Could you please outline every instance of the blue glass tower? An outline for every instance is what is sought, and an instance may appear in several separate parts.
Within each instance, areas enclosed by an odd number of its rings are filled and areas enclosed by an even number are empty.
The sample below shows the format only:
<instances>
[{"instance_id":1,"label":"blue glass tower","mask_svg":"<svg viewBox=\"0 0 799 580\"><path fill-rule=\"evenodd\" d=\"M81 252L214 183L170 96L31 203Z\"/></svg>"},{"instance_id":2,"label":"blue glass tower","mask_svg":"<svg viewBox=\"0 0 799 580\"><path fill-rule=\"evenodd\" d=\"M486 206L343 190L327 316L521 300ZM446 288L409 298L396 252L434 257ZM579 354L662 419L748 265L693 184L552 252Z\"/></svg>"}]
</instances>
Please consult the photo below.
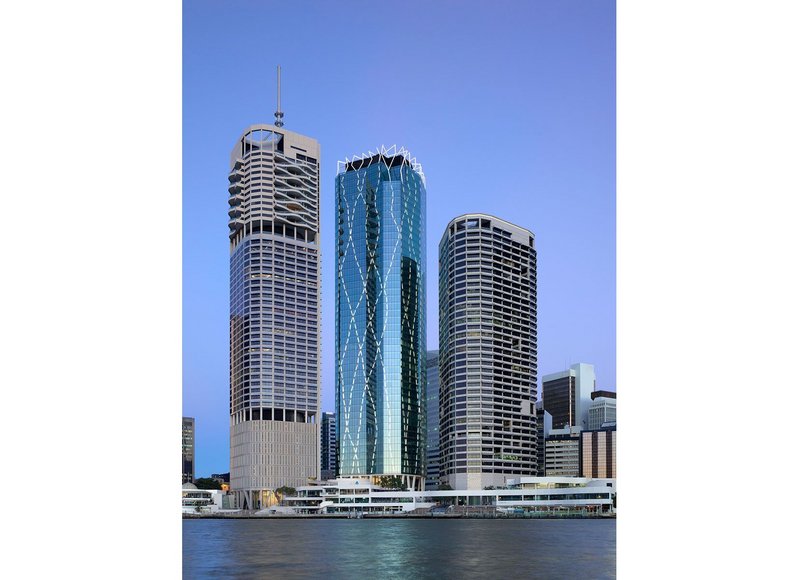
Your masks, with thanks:
<instances>
[{"instance_id":1,"label":"blue glass tower","mask_svg":"<svg viewBox=\"0 0 799 580\"><path fill-rule=\"evenodd\" d=\"M402 484L412 489L423 489L426 457L426 446L425 223L426 190L423 170L405 150L393 148L340 163L336 183L337 213L336 361L336 400L338 459L337 476L402 476Z\"/></svg>"}]
</instances>

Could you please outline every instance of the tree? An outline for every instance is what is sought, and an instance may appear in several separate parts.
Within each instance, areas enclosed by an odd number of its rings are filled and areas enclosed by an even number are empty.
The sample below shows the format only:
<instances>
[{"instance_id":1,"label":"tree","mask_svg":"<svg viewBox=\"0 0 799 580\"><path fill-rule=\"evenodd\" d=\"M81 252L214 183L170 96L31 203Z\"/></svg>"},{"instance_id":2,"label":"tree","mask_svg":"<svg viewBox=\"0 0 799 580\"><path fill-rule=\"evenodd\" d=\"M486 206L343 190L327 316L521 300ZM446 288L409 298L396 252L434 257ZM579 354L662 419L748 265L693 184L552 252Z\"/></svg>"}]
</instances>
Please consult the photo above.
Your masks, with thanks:
<instances>
[{"instance_id":1,"label":"tree","mask_svg":"<svg viewBox=\"0 0 799 580\"><path fill-rule=\"evenodd\" d=\"M290 496L296 496L296 489L292 487L288 486L282 486L274 491L275 493L281 497Z\"/></svg>"},{"instance_id":2,"label":"tree","mask_svg":"<svg viewBox=\"0 0 799 580\"><path fill-rule=\"evenodd\" d=\"M444 483L439 485L438 488L439 491L444 491L453 490L453 488L448 484Z\"/></svg>"},{"instance_id":3,"label":"tree","mask_svg":"<svg viewBox=\"0 0 799 580\"><path fill-rule=\"evenodd\" d=\"M397 475L392 475L388 476L385 476L378 478L377 483L381 488L395 490L401 490L406 492L407 488L404 484L401 476Z\"/></svg>"},{"instance_id":4,"label":"tree","mask_svg":"<svg viewBox=\"0 0 799 580\"><path fill-rule=\"evenodd\" d=\"M194 483L198 489L209 490L222 490L220 482L215 479L211 478L199 478L194 481Z\"/></svg>"}]
</instances>

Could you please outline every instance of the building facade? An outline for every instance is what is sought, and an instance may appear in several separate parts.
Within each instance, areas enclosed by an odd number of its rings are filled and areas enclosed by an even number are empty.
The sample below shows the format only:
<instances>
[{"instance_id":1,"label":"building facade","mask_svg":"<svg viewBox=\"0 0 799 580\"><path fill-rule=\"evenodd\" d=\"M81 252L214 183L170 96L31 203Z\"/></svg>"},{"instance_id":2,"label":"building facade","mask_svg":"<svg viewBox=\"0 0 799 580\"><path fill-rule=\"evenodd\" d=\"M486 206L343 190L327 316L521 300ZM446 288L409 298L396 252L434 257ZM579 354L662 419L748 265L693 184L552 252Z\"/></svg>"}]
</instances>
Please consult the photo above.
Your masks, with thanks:
<instances>
[{"instance_id":1,"label":"building facade","mask_svg":"<svg viewBox=\"0 0 799 580\"><path fill-rule=\"evenodd\" d=\"M335 413L325 412L322 414L321 435L321 477L323 480L336 478L336 424Z\"/></svg>"},{"instance_id":2,"label":"building facade","mask_svg":"<svg viewBox=\"0 0 799 580\"><path fill-rule=\"evenodd\" d=\"M539 477L544 477L546 474L546 448L545 443L549 435L552 428L552 417L543 407L543 401L539 400L536 404L537 430L537 472Z\"/></svg>"},{"instance_id":3,"label":"building facade","mask_svg":"<svg viewBox=\"0 0 799 580\"><path fill-rule=\"evenodd\" d=\"M409 489L422 489L424 484L426 451L425 281L425 179L420 165L403 149L393 147L340 162L336 182L337 253L336 320L336 414L339 477L380 476L400 476Z\"/></svg>"},{"instance_id":4,"label":"building facade","mask_svg":"<svg viewBox=\"0 0 799 580\"><path fill-rule=\"evenodd\" d=\"M480 489L503 486L510 479L537 475L537 432L534 406L537 394L537 336L536 253L533 232L495 217L483 214L468 214L453 219L448 225L439 245L439 337L440 359L440 480L455 489Z\"/></svg>"},{"instance_id":5,"label":"building facade","mask_svg":"<svg viewBox=\"0 0 799 580\"><path fill-rule=\"evenodd\" d=\"M616 401L615 392L610 396L593 396L597 393L592 393L592 402L588 412L587 430L596 430L601 429L603 425L616 424ZM606 391L600 391L603 393L610 393Z\"/></svg>"},{"instance_id":6,"label":"building facade","mask_svg":"<svg viewBox=\"0 0 799 580\"><path fill-rule=\"evenodd\" d=\"M551 477L555 476L578 477L580 473L580 434L581 430L578 426L560 429L552 429L545 443L546 476Z\"/></svg>"},{"instance_id":7,"label":"building facade","mask_svg":"<svg viewBox=\"0 0 799 580\"><path fill-rule=\"evenodd\" d=\"M309 477L319 477L319 462L320 330L319 144L313 139L283 129L281 112L275 125L254 125L246 129L235 143L230 158L229 190L230 298L230 459L231 487L239 507L257 510L275 502L274 490L284 485L295 487L306 484Z\"/></svg>"},{"instance_id":8,"label":"building facade","mask_svg":"<svg viewBox=\"0 0 799 580\"><path fill-rule=\"evenodd\" d=\"M586 429L588 420L588 410L591 404L591 394L595 388L596 382L593 365L578 362L565 371L543 376L542 381L542 396L544 403L544 409L552 415L553 428L560 429L570 426L576 426Z\"/></svg>"},{"instance_id":9,"label":"building facade","mask_svg":"<svg viewBox=\"0 0 799 580\"><path fill-rule=\"evenodd\" d=\"M444 515L450 513L490 516L510 512L516 515L590 515L615 511L616 483L614 479L595 479L572 477L526 477L507 480L507 488L490 490L416 491L385 490L368 479L343 478L298 488L295 496L286 497L281 505L270 508L270 512L292 514L395 514L426 510L431 515Z\"/></svg>"},{"instance_id":10,"label":"building facade","mask_svg":"<svg viewBox=\"0 0 799 580\"><path fill-rule=\"evenodd\" d=\"M439 480L440 458L439 437L440 433L439 424L439 351L427 351L427 433L427 464L426 489L434 490L438 488Z\"/></svg>"},{"instance_id":11,"label":"building facade","mask_svg":"<svg viewBox=\"0 0 799 580\"><path fill-rule=\"evenodd\" d=\"M616 478L616 427L611 428L581 432L580 450L581 462L580 475L584 477L605 478Z\"/></svg>"},{"instance_id":12,"label":"building facade","mask_svg":"<svg viewBox=\"0 0 799 580\"><path fill-rule=\"evenodd\" d=\"M182 483L193 483L195 478L195 423L194 418L188 417L182 417Z\"/></svg>"}]
</instances>

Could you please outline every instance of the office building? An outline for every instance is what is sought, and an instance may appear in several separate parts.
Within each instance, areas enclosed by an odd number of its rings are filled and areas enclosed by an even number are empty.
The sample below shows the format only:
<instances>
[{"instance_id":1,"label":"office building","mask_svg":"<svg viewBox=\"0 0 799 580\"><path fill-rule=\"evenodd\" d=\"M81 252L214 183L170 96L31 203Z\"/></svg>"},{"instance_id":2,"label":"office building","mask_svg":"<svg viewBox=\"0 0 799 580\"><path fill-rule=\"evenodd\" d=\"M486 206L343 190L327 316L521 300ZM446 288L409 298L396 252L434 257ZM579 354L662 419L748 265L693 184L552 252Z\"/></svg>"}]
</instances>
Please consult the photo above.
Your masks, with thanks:
<instances>
[{"instance_id":1,"label":"office building","mask_svg":"<svg viewBox=\"0 0 799 580\"><path fill-rule=\"evenodd\" d=\"M589 364L579 363L570 366L564 371L544 376L542 380L542 395L544 403L544 409L552 415L554 429L560 429L570 426L578 426L586 430L588 419L588 412L591 402L591 394L594 390L596 381L593 366Z\"/></svg>"},{"instance_id":2,"label":"office building","mask_svg":"<svg viewBox=\"0 0 799 580\"><path fill-rule=\"evenodd\" d=\"M603 478L616 478L616 426L610 428L580 432L581 441L580 445L581 463L580 475L584 477Z\"/></svg>"},{"instance_id":3,"label":"office building","mask_svg":"<svg viewBox=\"0 0 799 580\"><path fill-rule=\"evenodd\" d=\"M336 421L334 413L326 412L322 413L321 436L321 478L324 480L336 478Z\"/></svg>"},{"instance_id":4,"label":"office building","mask_svg":"<svg viewBox=\"0 0 799 580\"><path fill-rule=\"evenodd\" d=\"M546 477L559 476L578 477L580 473L580 437L581 427L569 427L561 429L552 429L545 443Z\"/></svg>"},{"instance_id":5,"label":"office building","mask_svg":"<svg viewBox=\"0 0 799 580\"><path fill-rule=\"evenodd\" d=\"M427 464L426 489L433 490L437 489L439 481L440 456L439 439L439 351L427 351L427 429Z\"/></svg>"},{"instance_id":6,"label":"office building","mask_svg":"<svg viewBox=\"0 0 799 580\"><path fill-rule=\"evenodd\" d=\"M591 395L592 401L588 413L587 430L597 430L609 425L616 425L616 393L608 391L596 391ZM599 393L603 394L600 396L594 396Z\"/></svg>"},{"instance_id":7,"label":"office building","mask_svg":"<svg viewBox=\"0 0 799 580\"><path fill-rule=\"evenodd\" d=\"M536 405L537 431L537 472L539 477L546 476L546 463L545 442L552 429L552 417L548 412L543 409L543 400L537 400Z\"/></svg>"},{"instance_id":8,"label":"office building","mask_svg":"<svg viewBox=\"0 0 799 580\"><path fill-rule=\"evenodd\" d=\"M440 387L440 480L455 489L480 489L503 486L508 479L537 475L537 432L534 406L537 395L536 251L533 232L489 215L468 213L449 222L439 245L439 311Z\"/></svg>"},{"instance_id":9,"label":"office building","mask_svg":"<svg viewBox=\"0 0 799 580\"><path fill-rule=\"evenodd\" d=\"M337 215L336 292L336 380L338 463L338 477L368 477L398 476L408 489L423 489L426 454L425 413L426 378L425 293L425 179L421 167L405 149L381 147L378 152L365 154L340 163L335 185Z\"/></svg>"},{"instance_id":10,"label":"office building","mask_svg":"<svg viewBox=\"0 0 799 580\"><path fill-rule=\"evenodd\" d=\"M229 190L230 298L230 456L231 487L239 507L257 510L276 501L274 490L282 486L305 486L309 477L320 477L318 408L320 393L320 314L319 145L317 140L283 129L283 115L278 102L275 125L261 124L248 127L235 142L230 158Z\"/></svg>"},{"instance_id":11,"label":"office building","mask_svg":"<svg viewBox=\"0 0 799 580\"><path fill-rule=\"evenodd\" d=\"M188 417L182 417L182 483L193 483L195 478L195 423L194 418Z\"/></svg>"}]
</instances>

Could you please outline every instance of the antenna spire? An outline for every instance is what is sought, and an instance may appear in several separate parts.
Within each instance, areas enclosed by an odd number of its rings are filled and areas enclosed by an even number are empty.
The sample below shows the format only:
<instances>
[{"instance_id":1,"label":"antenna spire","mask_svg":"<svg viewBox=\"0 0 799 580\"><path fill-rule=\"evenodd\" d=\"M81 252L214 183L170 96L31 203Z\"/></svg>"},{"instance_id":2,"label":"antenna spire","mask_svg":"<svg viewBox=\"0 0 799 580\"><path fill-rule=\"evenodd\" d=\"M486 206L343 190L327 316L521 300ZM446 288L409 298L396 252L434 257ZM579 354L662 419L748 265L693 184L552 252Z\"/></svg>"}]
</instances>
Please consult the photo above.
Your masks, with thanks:
<instances>
[{"instance_id":1,"label":"antenna spire","mask_svg":"<svg viewBox=\"0 0 799 580\"><path fill-rule=\"evenodd\" d=\"M283 118L284 114L281 110L281 68L279 64L277 67L277 110L275 113L275 126L279 127L283 127Z\"/></svg>"}]
</instances>

